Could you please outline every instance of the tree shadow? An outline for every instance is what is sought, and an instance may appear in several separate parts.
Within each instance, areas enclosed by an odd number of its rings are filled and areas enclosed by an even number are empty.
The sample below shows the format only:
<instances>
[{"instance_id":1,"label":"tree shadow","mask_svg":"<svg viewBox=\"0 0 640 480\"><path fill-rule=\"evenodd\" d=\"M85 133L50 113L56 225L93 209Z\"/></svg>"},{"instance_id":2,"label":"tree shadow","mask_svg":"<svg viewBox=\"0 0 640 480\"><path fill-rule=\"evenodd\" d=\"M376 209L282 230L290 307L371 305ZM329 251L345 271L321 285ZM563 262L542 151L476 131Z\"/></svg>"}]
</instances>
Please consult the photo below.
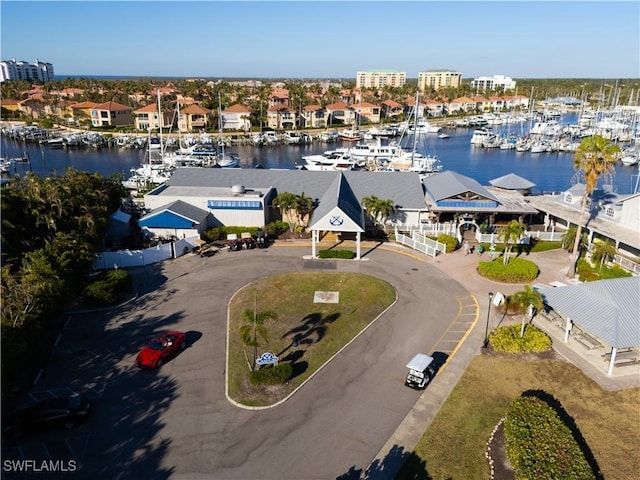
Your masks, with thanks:
<instances>
[{"instance_id":1,"label":"tree shadow","mask_svg":"<svg viewBox=\"0 0 640 480\"><path fill-rule=\"evenodd\" d=\"M432 478L427 470L425 461L421 459L413 452L405 451L403 446L394 445L382 460L376 459L365 469L351 466L348 471L336 478L336 480L388 480L392 479L409 480L431 480Z\"/></svg>"},{"instance_id":2,"label":"tree shadow","mask_svg":"<svg viewBox=\"0 0 640 480\"><path fill-rule=\"evenodd\" d=\"M295 327L284 333L281 338L291 337L290 344L277 354L278 358L292 348L301 345L311 345L314 343L319 343L324 337L330 324L334 323L340 316L340 313L333 313L323 317L320 313L311 313L303 318L301 325Z\"/></svg>"},{"instance_id":3,"label":"tree shadow","mask_svg":"<svg viewBox=\"0 0 640 480\"><path fill-rule=\"evenodd\" d=\"M528 390L522 393L522 397L534 397L544 402L556 412L561 420L569 429L573 437L583 454L594 476L598 480L604 480L604 477L593 453L587 443L576 423L574 418L565 410L560 401L544 390Z\"/></svg>"}]
</instances>

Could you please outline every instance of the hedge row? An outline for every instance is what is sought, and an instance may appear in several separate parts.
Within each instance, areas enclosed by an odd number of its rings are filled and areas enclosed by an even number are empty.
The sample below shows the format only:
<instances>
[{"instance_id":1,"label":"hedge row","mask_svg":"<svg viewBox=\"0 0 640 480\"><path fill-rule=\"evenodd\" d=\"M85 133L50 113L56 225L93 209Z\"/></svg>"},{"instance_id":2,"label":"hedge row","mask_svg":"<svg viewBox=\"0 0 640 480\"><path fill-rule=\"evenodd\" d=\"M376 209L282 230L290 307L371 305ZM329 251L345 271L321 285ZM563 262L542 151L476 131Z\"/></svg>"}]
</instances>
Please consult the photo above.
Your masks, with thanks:
<instances>
[{"instance_id":1,"label":"hedge row","mask_svg":"<svg viewBox=\"0 0 640 480\"><path fill-rule=\"evenodd\" d=\"M270 367L251 371L249 374L249 380L251 384L255 386L263 384L281 384L286 382L292 377L293 371L293 366L289 363L283 363Z\"/></svg>"},{"instance_id":2,"label":"hedge row","mask_svg":"<svg viewBox=\"0 0 640 480\"><path fill-rule=\"evenodd\" d=\"M114 305L121 301L123 295L132 290L133 284L133 280L130 274L126 270L119 269L117 270L110 270L105 273L98 279L89 284L83 291L83 298L86 304L92 306L101 306Z\"/></svg>"},{"instance_id":3,"label":"hedge row","mask_svg":"<svg viewBox=\"0 0 640 480\"><path fill-rule=\"evenodd\" d=\"M213 241L226 240L228 234L235 234L239 236L241 233L248 232L252 235L256 234L258 230L263 230L268 237L276 237L289 229L289 224L281 221L275 221L264 226L264 228L257 227L235 226L224 226L212 228L206 231L203 235L207 241L211 242Z\"/></svg>"},{"instance_id":4,"label":"hedge row","mask_svg":"<svg viewBox=\"0 0 640 480\"><path fill-rule=\"evenodd\" d=\"M579 281L586 282L607 279L619 278L632 276L632 274L621 267L617 265L609 266L596 267L592 267L590 263L586 259L582 258L578 260L576 270L579 276Z\"/></svg>"},{"instance_id":5,"label":"hedge row","mask_svg":"<svg viewBox=\"0 0 640 480\"><path fill-rule=\"evenodd\" d=\"M576 441L571 431L553 408L539 398L531 396L521 396L514 401L508 409L504 423L507 457L514 468L517 478L543 480L588 480L596 478L582 450Z\"/></svg>"},{"instance_id":6,"label":"hedge row","mask_svg":"<svg viewBox=\"0 0 640 480\"><path fill-rule=\"evenodd\" d=\"M496 258L491 261L479 262L477 269L479 274L489 279L505 283L526 283L533 280L538 276L540 271L538 266L534 262L519 258L514 258L510 259L509 263L505 265L502 258Z\"/></svg>"},{"instance_id":7,"label":"hedge row","mask_svg":"<svg viewBox=\"0 0 640 480\"><path fill-rule=\"evenodd\" d=\"M552 341L548 335L533 325L526 325L523 337L520 337L521 328L521 324L515 324L495 329L489 336L489 341L493 349L500 352L509 353L531 353L544 352L551 349Z\"/></svg>"},{"instance_id":8,"label":"hedge row","mask_svg":"<svg viewBox=\"0 0 640 480\"><path fill-rule=\"evenodd\" d=\"M318 253L318 257L324 259L328 258L351 259L355 258L355 252L348 250L320 250Z\"/></svg>"}]
</instances>

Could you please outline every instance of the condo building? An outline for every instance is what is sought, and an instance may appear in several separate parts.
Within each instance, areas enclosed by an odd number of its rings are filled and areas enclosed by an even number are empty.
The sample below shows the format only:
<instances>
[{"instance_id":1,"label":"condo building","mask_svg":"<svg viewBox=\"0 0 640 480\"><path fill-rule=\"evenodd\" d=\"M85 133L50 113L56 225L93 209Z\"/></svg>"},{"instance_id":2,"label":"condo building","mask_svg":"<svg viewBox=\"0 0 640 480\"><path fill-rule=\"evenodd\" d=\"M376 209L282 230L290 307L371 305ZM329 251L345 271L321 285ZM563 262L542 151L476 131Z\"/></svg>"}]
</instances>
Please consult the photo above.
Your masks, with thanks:
<instances>
[{"instance_id":1,"label":"condo building","mask_svg":"<svg viewBox=\"0 0 640 480\"><path fill-rule=\"evenodd\" d=\"M422 92L430 88L437 90L450 87L452 88L456 88L460 86L462 79L462 74L463 73L451 70L430 70L418 73L418 89Z\"/></svg>"},{"instance_id":2,"label":"condo building","mask_svg":"<svg viewBox=\"0 0 640 480\"><path fill-rule=\"evenodd\" d=\"M37 60L32 64L22 61L17 61L14 59L0 62L0 82L4 82L9 80L16 81L23 80L31 82L35 81L46 82L54 80L54 68L51 63L41 62Z\"/></svg>"},{"instance_id":3,"label":"condo building","mask_svg":"<svg viewBox=\"0 0 640 480\"><path fill-rule=\"evenodd\" d=\"M400 87L404 85L406 81L406 72L390 71L380 70L382 71L361 71L356 73L356 89L365 88L380 88L385 86Z\"/></svg>"},{"instance_id":4,"label":"condo building","mask_svg":"<svg viewBox=\"0 0 640 480\"><path fill-rule=\"evenodd\" d=\"M495 75L491 77L483 76L479 77L473 80L471 84L472 89L479 91L495 90L501 87L504 91L509 90L513 90L516 86L516 82L509 77L505 77L504 75Z\"/></svg>"}]
</instances>

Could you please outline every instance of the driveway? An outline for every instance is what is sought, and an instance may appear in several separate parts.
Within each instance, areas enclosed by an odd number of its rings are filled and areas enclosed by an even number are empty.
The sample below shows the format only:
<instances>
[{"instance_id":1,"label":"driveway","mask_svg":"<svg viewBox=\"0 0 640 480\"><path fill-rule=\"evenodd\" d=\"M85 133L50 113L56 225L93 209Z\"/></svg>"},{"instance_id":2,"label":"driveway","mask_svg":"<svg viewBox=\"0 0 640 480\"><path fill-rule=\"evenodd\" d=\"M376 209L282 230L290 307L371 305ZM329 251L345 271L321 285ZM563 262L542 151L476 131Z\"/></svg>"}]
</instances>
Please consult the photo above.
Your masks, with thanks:
<instances>
[{"instance_id":1,"label":"driveway","mask_svg":"<svg viewBox=\"0 0 640 480\"><path fill-rule=\"evenodd\" d=\"M405 365L415 353L450 352L471 324L470 296L461 285L419 257L378 248L365 253L363 262L304 260L310 247L272 247L268 249L236 252L222 251L208 259L192 255L134 272L141 295L135 300L110 312L74 315L68 323L51 364L32 393L91 389L95 394L95 416L89 423L71 432L30 438L27 443L43 443L45 450L51 440L79 446L66 453L76 459L83 477L99 478L254 479L326 479L338 477L352 471L366 468L409 412L422 393L404 387ZM268 275L290 271L309 271L317 269L359 272L385 279L398 290L398 302L348 347L283 404L267 410L249 410L236 407L225 397L225 379L227 304L234 292L253 280ZM154 333L171 328L187 331L192 346L157 371L141 371L133 366L136 353ZM24 444L10 446L3 458L12 458Z\"/></svg>"}]
</instances>

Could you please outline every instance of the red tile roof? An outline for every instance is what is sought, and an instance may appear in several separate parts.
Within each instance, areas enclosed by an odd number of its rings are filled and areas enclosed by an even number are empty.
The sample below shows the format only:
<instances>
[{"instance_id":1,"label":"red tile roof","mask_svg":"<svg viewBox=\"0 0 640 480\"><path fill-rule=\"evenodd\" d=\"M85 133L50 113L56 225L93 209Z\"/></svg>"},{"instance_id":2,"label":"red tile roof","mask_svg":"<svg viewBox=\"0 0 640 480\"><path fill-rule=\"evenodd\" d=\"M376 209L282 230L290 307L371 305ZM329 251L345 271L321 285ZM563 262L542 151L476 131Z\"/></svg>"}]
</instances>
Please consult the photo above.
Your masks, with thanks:
<instances>
[{"instance_id":1,"label":"red tile roof","mask_svg":"<svg viewBox=\"0 0 640 480\"><path fill-rule=\"evenodd\" d=\"M223 113L250 113L251 111L249 108L243 105L239 104L230 105L227 109L223 110Z\"/></svg>"}]
</instances>

